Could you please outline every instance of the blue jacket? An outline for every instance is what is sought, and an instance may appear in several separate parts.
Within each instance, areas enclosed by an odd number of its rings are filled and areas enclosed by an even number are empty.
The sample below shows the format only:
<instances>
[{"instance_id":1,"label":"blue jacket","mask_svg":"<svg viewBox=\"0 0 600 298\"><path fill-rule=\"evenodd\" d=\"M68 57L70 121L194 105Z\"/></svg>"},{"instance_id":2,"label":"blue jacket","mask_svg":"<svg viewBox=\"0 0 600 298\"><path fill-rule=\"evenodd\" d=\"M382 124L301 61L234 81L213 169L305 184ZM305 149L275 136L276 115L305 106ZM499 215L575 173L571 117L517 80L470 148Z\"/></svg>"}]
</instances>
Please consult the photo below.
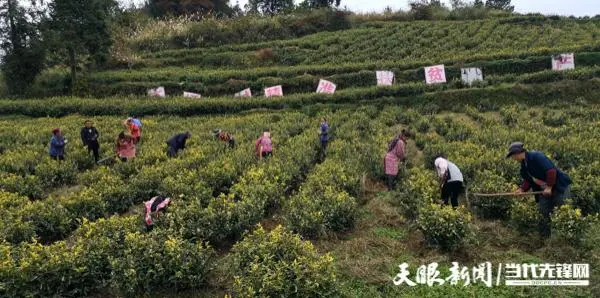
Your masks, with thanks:
<instances>
[{"instance_id":1,"label":"blue jacket","mask_svg":"<svg viewBox=\"0 0 600 298\"><path fill-rule=\"evenodd\" d=\"M167 144L171 147L176 150L181 150L185 149L186 141L188 139L188 135L184 133L180 134L178 134L174 136L173 136L167 140Z\"/></svg>"},{"instance_id":2,"label":"blue jacket","mask_svg":"<svg viewBox=\"0 0 600 298\"><path fill-rule=\"evenodd\" d=\"M546 174L548 170L553 169L557 170L556 184L555 184L554 188L557 193L563 193L572 182L571 178L565 173L556 168L552 161L543 154L535 151L525 152L525 159L521 163L521 168L520 172L521 176L524 180L527 180L534 191L541 191L542 189L535 183L533 178L546 181Z\"/></svg>"},{"instance_id":3,"label":"blue jacket","mask_svg":"<svg viewBox=\"0 0 600 298\"><path fill-rule=\"evenodd\" d=\"M64 137L58 138L56 136L52 136L50 143L49 155L54 156L59 156L64 155L64 145L65 147Z\"/></svg>"},{"instance_id":4,"label":"blue jacket","mask_svg":"<svg viewBox=\"0 0 600 298\"><path fill-rule=\"evenodd\" d=\"M320 132L321 130L320 137L321 142L328 142L329 138L328 137L328 133L329 127L327 122L323 122L322 124L321 122Z\"/></svg>"}]
</instances>

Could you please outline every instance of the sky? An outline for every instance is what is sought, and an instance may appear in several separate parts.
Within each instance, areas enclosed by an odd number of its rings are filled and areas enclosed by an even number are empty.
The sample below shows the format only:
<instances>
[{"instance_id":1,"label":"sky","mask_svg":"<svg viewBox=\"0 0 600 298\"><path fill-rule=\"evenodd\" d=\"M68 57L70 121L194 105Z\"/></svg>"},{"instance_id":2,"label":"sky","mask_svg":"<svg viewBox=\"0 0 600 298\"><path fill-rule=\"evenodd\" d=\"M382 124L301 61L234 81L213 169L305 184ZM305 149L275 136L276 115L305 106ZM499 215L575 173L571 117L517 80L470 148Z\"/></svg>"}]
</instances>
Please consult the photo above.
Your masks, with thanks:
<instances>
[{"instance_id":1,"label":"sky","mask_svg":"<svg viewBox=\"0 0 600 298\"><path fill-rule=\"evenodd\" d=\"M535 12L545 14L584 16L591 16L600 15L600 0L572 0L568 1L562 0L513 0L512 4L517 12L526 13ZM347 6L351 11L358 12L381 12L387 5L395 9L399 9L408 10L408 0L397 1L389 0L341 0L341 6ZM122 2L130 1L139 4L144 2L144 0L122 0ZM240 6L243 6L249 1L245 0L239 0ZM236 0L229 0L232 5L236 3ZM442 2L450 3L446 0Z\"/></svg>"}]
</instances>

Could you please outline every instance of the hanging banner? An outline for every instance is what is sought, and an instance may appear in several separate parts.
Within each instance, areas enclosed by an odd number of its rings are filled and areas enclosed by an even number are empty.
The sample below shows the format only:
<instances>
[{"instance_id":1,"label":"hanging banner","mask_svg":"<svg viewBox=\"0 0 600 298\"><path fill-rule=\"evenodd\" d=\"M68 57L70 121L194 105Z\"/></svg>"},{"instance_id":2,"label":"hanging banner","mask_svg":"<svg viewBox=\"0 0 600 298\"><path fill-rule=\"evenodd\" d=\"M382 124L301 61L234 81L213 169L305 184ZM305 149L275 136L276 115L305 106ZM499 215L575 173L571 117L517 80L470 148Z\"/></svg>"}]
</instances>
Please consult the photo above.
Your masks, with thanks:
<instances>
[{"instance_id":1,"label":"hanging banner","mask_svg":"<svg viewBox=\"0 0 600 298\"><path fill-rule=\"evenodd\" d=\"M147 95L151 97L165 97L166 95L164 87L157 87L159 88L150 89L147 91Z\"/></svg>"},{"instance_id":2,"label":"hanging banner","mask_svg":"<svg viewBox=\"0 0 600 298\"><path fill-rule=\"evenodd\" d=\"M424 69L426 81L427 84L431 84L446 83L445 69L444 65L434 65L436 66L425 67Z\"/></svg>"},{"instance_id":3,"label":"hanging banner","mask_svg":"<svg viewBox=\"0 0 600 298\"><path fill-rule=\"evenodd\" d=\"M264 89L265 95L265 97L278 97L283 96L282 86L280 85L276 86L275 86L267 88Z\"/></svg>"},{"instance_id":4,"label":"hanging banner","mask_svg":"<svg viewBox=\"0 0 600 298\"><path fill-rule=\"evenodd\" d=\"M572 53L568 53L570 54L563 54L557 55L552 57L552 68L554 71L558 71L569 70L575 69L574 58L574 54Z\"/></svg>"},{"instance_id":5,"label":"hanging banner","mask_svg":"<svg viewBox=\"0 0 600 298\"><path fill-rule=\"evenodd\" d=\"M234 98L241 97L251 97L251 91L250 87L239 92L234 94Z\"/></svg>"},{"instance_id":6,"label":"hanging banner","mask_svg":"<svg viewBox=\"0 0 600 298\"><path fill-rule=\"evenodd\" d=\"M183 97L194 98L201 98L201 95L196 93L188 92L184 91L183 93Z\"/></svg>"},{"instance_id":7,"label":"hanging banner","mask_svg":"<svg viewBox=\"0 0 600 298\"><path fill-rule=\"evenodd\" d=\"M394 73L391 71L376 71L377 83L378 86L390 86L393 84L394 78Z\"/></svg>"},{"instance_id":8,"label":"hanging banner","mask_svg":"<svg viewBox=\"0 0 600 298\"><path fill-rule=\"evenodd\" d=\"M482 72L480 68L462 68L461 71L461 78L464 83L471 85L473 82L478 81L483 81L483 76Z\"/></svg>"},{"instance_id":9,"label":"hanging banner","mask_svg":"<svg viewBox=\"0 0 600 298\"><path fill-rule=\"evenodd\" d=\"M317 88L316 93L323 93L330 94L334 94L336 89L336 84L326 80L320 79L319 84Z\"/></svg>"}]
</instances>

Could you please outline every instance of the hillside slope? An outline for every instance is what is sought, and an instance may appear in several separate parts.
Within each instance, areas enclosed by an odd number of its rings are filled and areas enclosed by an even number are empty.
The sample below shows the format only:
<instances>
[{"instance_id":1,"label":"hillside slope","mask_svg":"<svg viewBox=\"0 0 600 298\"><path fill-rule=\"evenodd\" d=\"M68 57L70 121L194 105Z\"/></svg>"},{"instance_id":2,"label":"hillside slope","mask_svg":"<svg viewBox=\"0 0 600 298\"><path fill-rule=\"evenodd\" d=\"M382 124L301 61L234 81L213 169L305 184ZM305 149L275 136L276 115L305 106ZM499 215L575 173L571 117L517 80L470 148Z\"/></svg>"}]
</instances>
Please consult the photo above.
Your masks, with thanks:
<instances>
[{"instance_id":1,"label":"hillside slope","mask_svg":"<svg viewBox=\"0 0 600 298\"><path fill-rule=\"evenodd\" d=\"M184 90L212 97L224 96L229 97L245 88L252 88L254 95L262 95L262 88L282 84L284 94L315 92L319 79L327 79L337 84L338 90L375 86L375 70L390 70L395 72L397 85L424 84L423 66L446 64L448 81L456 87L460 87L460 68L465 66L482 67L486 85L520 82L527 83L549 82L564 79L548 71L551 67L550 55L575 51L578 71L586 77L595 77L600 58L600 19L557 19L533 17L512 17L482 20L461 21L365 22L350 29L331 32L322 32L294 39L137 53L140 58L127 69L114 69L89 74L77 90L77 94L98 97L117 95L145 95L147 88L165 86L168 96L180 96ZM62 95L63 89L58 83L65 74L51 71L37 81L38 96Z\"/></svg>"}]
</instances>

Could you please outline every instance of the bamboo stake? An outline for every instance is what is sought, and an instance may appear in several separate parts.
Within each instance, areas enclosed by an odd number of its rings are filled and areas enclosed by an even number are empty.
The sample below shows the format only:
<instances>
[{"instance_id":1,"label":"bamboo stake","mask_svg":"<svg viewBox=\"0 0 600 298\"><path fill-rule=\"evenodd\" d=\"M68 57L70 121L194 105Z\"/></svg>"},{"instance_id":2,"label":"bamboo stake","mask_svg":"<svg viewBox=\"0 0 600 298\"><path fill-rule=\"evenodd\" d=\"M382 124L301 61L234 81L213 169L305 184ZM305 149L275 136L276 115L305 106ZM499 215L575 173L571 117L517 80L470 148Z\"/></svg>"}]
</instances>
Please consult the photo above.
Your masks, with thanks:
<instances>
[{"instance_id":1,"label":"bamboo stake","mask_svg":"<svg viewBox=\"0 0 600 298\"><path fill-rule=\"evenodd\" d=\"M494 197L513 196L517 197L522 196L539 195L543 194L543 191L539 191L537 192L533 192L513 193L499 193L489 194L475 193L470 194L477 197Z\"/></svg>"}]
</instances>

